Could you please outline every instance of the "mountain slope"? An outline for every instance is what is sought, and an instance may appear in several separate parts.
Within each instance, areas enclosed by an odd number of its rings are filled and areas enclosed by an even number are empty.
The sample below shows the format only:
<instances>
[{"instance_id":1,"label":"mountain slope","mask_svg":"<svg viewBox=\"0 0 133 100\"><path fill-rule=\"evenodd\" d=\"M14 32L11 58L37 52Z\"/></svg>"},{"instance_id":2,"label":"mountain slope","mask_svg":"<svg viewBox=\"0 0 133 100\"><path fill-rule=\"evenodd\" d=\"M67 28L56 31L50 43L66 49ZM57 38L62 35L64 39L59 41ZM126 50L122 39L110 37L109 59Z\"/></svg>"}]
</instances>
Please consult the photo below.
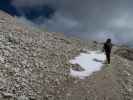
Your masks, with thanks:
<instances>
[{"instance_id":1,"label":"mountain slope","mask_svg":"<svg viewBox=\"0 0 133 100\"><path fill-rule=\"evenodd\" d=\"M111 66L105 65L101 71L95 73L89 77L83 80L69 76L70 70L73 65L69 63L69 60L76 56L81 52L88 50L93 50L101 48L102 45L91 42L84 43L84 42L76 38L69 38L63 35L63 33L56 33L42 32L34 27L29 26L21 23L18 19L11 16L1 11L0 12L0 91L1 97L0 95L1 100L7 100L7 98L10 100L69 100L131 100L133 97L132 93L133 85L132 87L133 81L133 74L132 61L118 56L116 52L120 47L114 47L113 51L112 60Z\"/></svg>"},{"instance_id":2,"label":"mountain slope","mask_svg":"<svg viewBox=\"0 0 133 100\"><path fill-rule=\"evenodd\" d=\"M70 65L68 61L71 58L79 52L81 48L79 42L79 40L67 39L64 35L60 33L56 33L40 32L41 31L33 28L26 27L28 26L23 24L22 25L19 21L15 21L18 20L3 12L0 12L1 17L0 20L1 23L0 28L0 47L1 57L0 55L1 61L1 86L2 91L8 92L10 93L15 92L15 96L24 94L29 97L30 96L40 99L44 96L45 96L45 94L44 90L46 90L45 85L47 85L47 91L50 91L49 81L55 81L59 80L63 81L64 79L67 75L68 74ZM54 74L54 78L53 76L52 74Z\"/></svg>"}]
</instances>

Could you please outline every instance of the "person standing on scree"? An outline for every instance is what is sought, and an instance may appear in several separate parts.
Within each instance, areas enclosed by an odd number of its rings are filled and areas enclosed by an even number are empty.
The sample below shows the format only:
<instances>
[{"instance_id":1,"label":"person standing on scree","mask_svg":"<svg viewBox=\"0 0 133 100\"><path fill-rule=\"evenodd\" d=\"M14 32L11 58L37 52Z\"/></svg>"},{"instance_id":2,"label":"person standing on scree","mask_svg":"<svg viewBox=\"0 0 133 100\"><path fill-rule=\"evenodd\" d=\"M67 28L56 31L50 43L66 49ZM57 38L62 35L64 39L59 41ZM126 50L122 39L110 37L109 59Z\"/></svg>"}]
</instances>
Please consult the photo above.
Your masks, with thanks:
<instances>
[{"instance_id":1,"label":"person standing on scree","mask_svg":"<svg viewBox=\"0 0 133 100\"><path fill-rule=\"evenodd\" d=\"M106 56L106 60L109 65L110 63L110 59L112 47L111 39L109 37L109 40L108 38L104 44L103 49L104 53L105 51Z\"/></svg>"}]
</instances>

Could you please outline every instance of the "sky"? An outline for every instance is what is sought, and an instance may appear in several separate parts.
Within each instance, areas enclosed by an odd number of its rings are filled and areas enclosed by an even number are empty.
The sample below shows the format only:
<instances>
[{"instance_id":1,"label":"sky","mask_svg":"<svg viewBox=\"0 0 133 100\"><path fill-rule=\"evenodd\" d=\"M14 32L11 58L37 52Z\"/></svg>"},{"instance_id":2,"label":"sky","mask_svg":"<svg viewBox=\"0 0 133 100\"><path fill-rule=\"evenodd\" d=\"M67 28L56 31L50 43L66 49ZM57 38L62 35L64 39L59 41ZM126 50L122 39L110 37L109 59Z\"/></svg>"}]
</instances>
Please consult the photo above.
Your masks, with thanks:
<instances>
[{"instance_id":1,"label":"sky","mask_svg":"<svg viewBox=\"0 0 133 100\"><path fill-rule=\"evenodd\" d=\"M48 29L48 31L61 32L63 32L68 35L72 35L80 37L84 39L93 40L104 41L108 38L112 39L114 43L133 45L132 40L133 42L133 11L132 13L133 9L132 3L133 5L133 0L1 0L0 3L0 9L2 9L13 15L17 16L22 19L22 18L27 20L24 22L29 21L43 28L44 27Z\"/></svg>"}]
</instances>

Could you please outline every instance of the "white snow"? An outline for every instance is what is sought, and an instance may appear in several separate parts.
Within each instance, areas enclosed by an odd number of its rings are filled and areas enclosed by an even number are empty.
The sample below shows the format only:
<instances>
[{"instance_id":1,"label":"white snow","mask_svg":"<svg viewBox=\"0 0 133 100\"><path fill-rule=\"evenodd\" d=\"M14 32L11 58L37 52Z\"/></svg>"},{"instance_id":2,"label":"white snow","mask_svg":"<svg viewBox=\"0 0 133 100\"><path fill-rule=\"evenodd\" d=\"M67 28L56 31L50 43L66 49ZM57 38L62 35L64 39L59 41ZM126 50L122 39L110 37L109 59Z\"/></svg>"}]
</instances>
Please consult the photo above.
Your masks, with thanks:
<instances>
[{"instance_id":1,"label":"white snow","mask_svg":"<svg viewBox=\"0 0 133 100\"><path fill-rule=\"evenodd\" d=\"M70 71L70 75L72 75L74 77L80 77L78 78L83 79L88 76L89 76L94 72L98 71L102 68L103 64L104 60L105 62L106 57L103 52L97 51L90 51L87 53L82 53L78 56L74 58L76 59L70 60L71 65L72 64L78 64L85 70L83 71L79 71L73 70L71 67Z\"/></svg>"}]
</instances>

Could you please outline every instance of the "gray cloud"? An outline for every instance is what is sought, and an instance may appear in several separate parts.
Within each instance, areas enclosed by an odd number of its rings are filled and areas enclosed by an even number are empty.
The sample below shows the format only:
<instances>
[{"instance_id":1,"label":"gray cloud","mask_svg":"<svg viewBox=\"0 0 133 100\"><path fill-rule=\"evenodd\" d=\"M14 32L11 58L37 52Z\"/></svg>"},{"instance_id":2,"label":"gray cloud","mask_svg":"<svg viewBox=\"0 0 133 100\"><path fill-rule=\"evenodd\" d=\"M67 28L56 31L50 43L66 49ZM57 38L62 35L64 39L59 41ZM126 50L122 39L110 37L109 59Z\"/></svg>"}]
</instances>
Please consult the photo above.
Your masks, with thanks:
<instances>
[{"instance_id":1,"label":"gray cloud","mask_svg":"<svg viewBox=\"0 0 133 100\"><path fill-rule=\"evenodd\" d=\"M56 9L56 12L52 18L45 21L41 15L38 20L42 20L42 27L44 26L48 28L49 31L64 32L67 34L71 34L79 36L83 38L90 39L98 40L100 41L104 40L109 37L111 37L115 43L128 43L132 41L133 41L133 17L132 19L133 13L132 15L133 5L132 7L133 1L131 0L13 0L12 4L16 6L18 10L27 7L33 8L36 7L41 7L45 5L49 5Z\"/></svg>"}]
</instances>

